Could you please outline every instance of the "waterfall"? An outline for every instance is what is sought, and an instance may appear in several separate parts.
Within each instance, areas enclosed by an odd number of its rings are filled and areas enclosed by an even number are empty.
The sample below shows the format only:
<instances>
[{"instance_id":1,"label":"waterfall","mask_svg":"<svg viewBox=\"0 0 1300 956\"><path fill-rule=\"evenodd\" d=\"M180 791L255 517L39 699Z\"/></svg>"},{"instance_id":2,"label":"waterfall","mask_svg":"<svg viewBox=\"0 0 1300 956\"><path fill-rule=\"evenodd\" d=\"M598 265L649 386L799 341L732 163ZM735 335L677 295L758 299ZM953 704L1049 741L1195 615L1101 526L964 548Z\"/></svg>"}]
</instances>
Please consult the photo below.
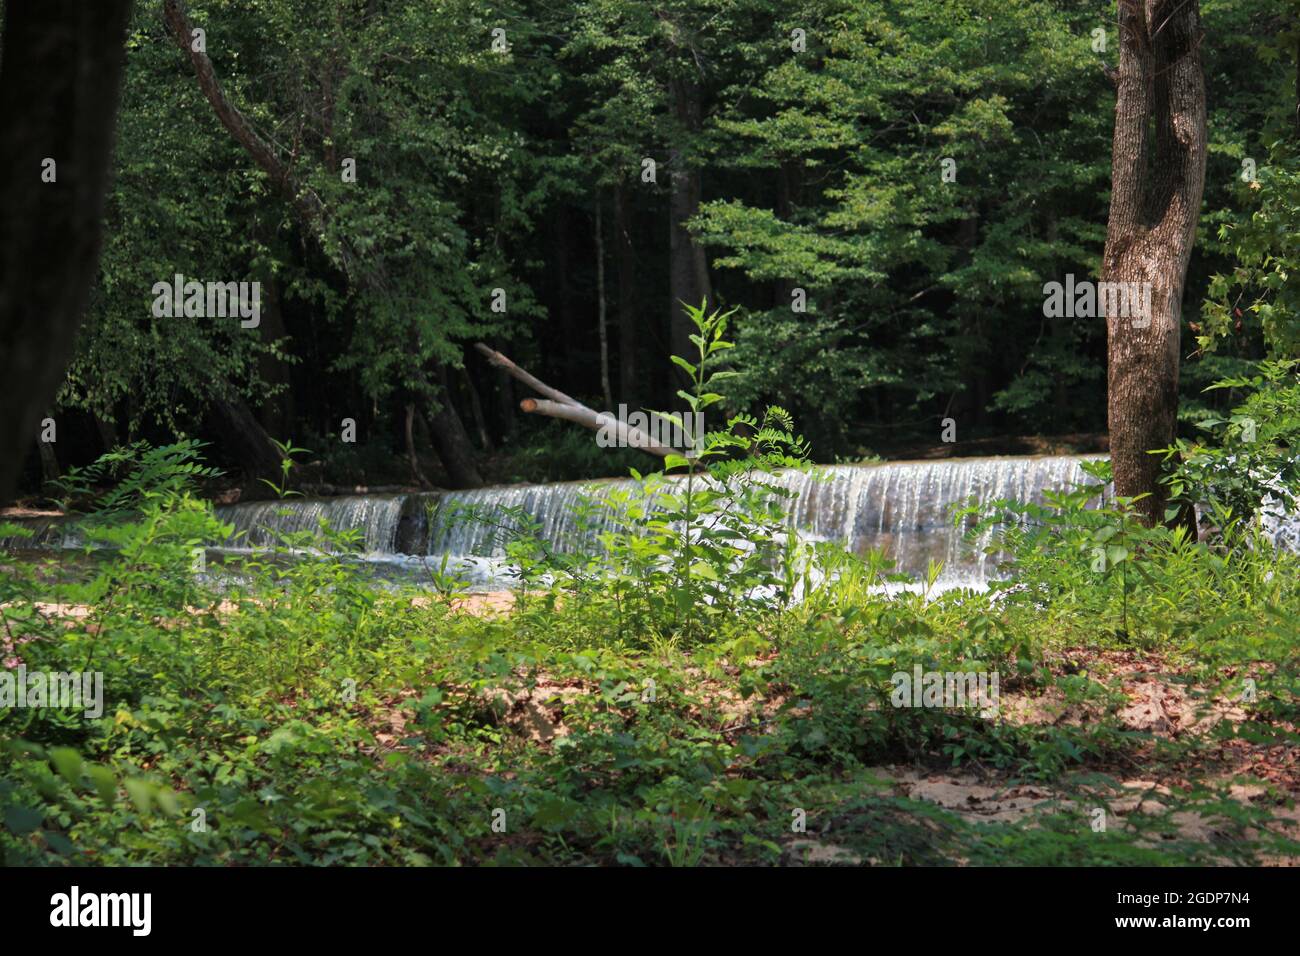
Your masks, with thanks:
<instances>
[{"instance_id":1,"label":"waterfall","mask_svg":"<svg viewBox=\"0 0 1300 956\"><path fill-rule=\"evenodd\" d=\"M878 547L895 561L899 570L922 576L930 560L943 563L950 573L964 568L973 584L985 581L986 555L975 553L963 540L964 529L953 528L949 507L973 498L984 504L1003 499L1043 503L1045 491L1063 490L1087 478L1080 465L1086 459L1067 455L1036 458L987 458L826 467L827 480L799 473L786 482L799 494L793 505L794 525L819 539L841 541L857 555ZM993 534L989 531L979 545L986 545Z\"/></svg>"},{"instance_id":2,"label":"waterfall","mask_svg":"<svg viewBox=\"0 0 1300 956\"><path fill-rule=\"evenodd\" d=\"M581 499L603 500L616 491L628 490L634 486L630 480L612 480L492 487L443 494L430 524L426 550L428 555L504 555L502 527L487 521L473 520L474 515L497 516L497 522L511 529L517 528L517 522L501 520L501 513L507 509L520 509L540 525L539 536L557 550L568 551L595 544L600 531L609 526L605 521L582 534L579 529L578 506Z\"/></svg>"},{"instance_id":3,"label":"waterfall","mask_svg":"<svg viewBox=\"0 0 1300 956\"><path fill-rule=\"evenodd\" d=\"M264 501L219 506L215 509L218 519L235 526L237 547L264 547L274 543L277 535L317 531L323 518L335 531L358 531L361 535L359 546L363 552L373 554L392 554L396 552L398 524L407 495L360 495L345 497Z\"/></svg>"},{"instance_id":4,"label":"waterfall","mask_svg":"<svg viewBox=\"0 0 1300 956\"><path fill-rule=\"evenodd\" d=\"M7 523L19 526L31 532L30 536L10 535L0 535L0 551L51 549L77 547L80 542L77 535L68 532L61 518L53 517L24 517L8 518L0 517L0 526Z\"/></svg>"},{"instance_id":5,"label":"waterfall","mask_svg":"<svg viewBox=\"0 0 1300 956\"><path fill-rule=\"evenodd\" d=\"M948 580L977 585L986 579L985 557L969 548L949 519L949 506L973 498L985 503L1002 498L1042 502L1045 490L1064 489L1085 477L1079 456L986 458L823 466L811 473L787 472L776 480L798 495L788 503L795 527L811 539L840 541L858 555L878 547L896 562L898 569L920 576L931 560L944 563ZM359 546L369 557L399 562L448 555L477 566L476 578L504 554L502 532L491 524L456 519L465 508L487 513L501 523L503 509L519 509L539 526L539 535L555 550L570 551L596 547L611 515L597 506L586 527L580 517L582 499L606 500L634 489L630 478L597 481L505 486L432 494L363 495L329 498L296 498L217 506L217 516L236 528L236 538L212 545L239 550L266 547L280 534L316 530L322 518L335 529L360 532ZM65 547L74 543L56 519L17 519L37 534L25 545L14 539L0 539L0 548Z\"/></svg>"},{"instance_id":6,"label":"waterfall","mask_svg":"<svg viewBox=\"0 0 1300 956\"><path fill-rule=\"evenodd\" d=\"M1080 466L1086 458L1071 456L1012 457L822 466L811 472L788 472L775 482L798 494L787 504L795 527L812 539L839 541L859 556L874 548L882 549L902 571L922 576L931 560L945 564L948 582L978 585L986 580L987 556L963 542L963 529L954 528L949 513L950 506L973 498L985 504L1003 498L1042 503L1044 491L1065 489L1087 477ZM558 551L597 546L598 535L608 527L608 514L597 509L591 528L581 529L576 507L584 497L599 502L635 486L630 479L487 488L443 494L429 528L427 555L502 556L503 534L489 523L455 519L461 509L498 514L505 509L521 509L540 524L540 536Z\"/></svg>"}]
</instances>

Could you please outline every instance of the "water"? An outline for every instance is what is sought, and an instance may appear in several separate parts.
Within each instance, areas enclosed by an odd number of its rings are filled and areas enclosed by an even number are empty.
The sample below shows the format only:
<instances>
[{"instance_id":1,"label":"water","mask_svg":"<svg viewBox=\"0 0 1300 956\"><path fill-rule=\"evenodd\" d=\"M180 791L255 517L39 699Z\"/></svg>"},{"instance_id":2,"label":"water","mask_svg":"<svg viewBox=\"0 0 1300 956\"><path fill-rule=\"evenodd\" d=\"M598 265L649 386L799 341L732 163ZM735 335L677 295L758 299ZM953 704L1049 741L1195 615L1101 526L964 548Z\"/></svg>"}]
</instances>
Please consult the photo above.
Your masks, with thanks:
<instances>
[{"instance_id":1,"label":"water","mask_svg":"<svg viewBox=\"0 0 1300 956\"><path fill-rule=\"evenodd\" d=\"M397 532L403 506L410 495L359 495L328 498L251 502L242 504L219 506L215 509L219 519L234 526L242 544L248 547L264 547L274 543L276 534L315 532L323 519L335 530L359 532L359 549L368 554L397 554Z\"/></svg>"},{"instance_id":2,"label":"water","mask_svg":"<svg viewBox=\"0 0 1300 956\"><path fill-rule=\"evenodd\" d=\"M963 541L963 531L952 526L948 508L973 497L985 503L1004 498L1042 502L1044 491L1063 489L1084 478L1080 456L990 458L825 466L817 474L787 473L778 480L799 496L790 504L796 528L811 539L840 541L857 554L880 547L905 572L923 576L930 560L944 563L946 585L983 586L991 570L986 556ZM373 495L244 503L217 507L218 517L236 527L237 539L217 544L236 551L265 546L279 533L314 531L322 518L336 529L357 531L366 560L395 570L427 562L435 566L447 555L449 567L467 567L470 579L481 587L502 586L502 534L486 524L453 520L464 507L497 513L503 508L520 508L539 523L541 537L557 550L592 549L605 525L599 520L586 529L576 516L582 498L603 499L633 487L630 480L599 481L506 486L437 494ZM27 519L45 548L68 544L57 524L46 519ZM19 546L0 538L0 547Z\"/></svg>"}]
</instances>

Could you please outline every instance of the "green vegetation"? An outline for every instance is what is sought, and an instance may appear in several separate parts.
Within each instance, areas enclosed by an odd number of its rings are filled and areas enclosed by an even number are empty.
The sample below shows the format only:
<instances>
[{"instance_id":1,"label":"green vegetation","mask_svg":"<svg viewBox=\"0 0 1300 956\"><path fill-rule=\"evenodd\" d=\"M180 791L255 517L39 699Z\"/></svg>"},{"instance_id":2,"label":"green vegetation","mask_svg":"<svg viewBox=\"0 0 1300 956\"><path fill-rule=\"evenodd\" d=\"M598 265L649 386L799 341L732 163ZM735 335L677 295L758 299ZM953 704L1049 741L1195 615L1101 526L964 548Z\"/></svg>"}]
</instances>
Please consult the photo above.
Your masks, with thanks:
<instances>
[{"instance_id":1,"label":"green vegetation","mask_svg":"<svg viewBox=\"0 0 1300 956\"><path fill-rule=\"evenodd\" d=\"M82 520L88 541L110 544L112 555L72 581L55 562L5 565L0 582L4 651L31 671L102 671L104 712L93 718L51 708L0 709L0 849L5 863L666 864L798 862L1096 864L1248 862L1296 854L1293 776L1300 702L1300 557L1273 549L1249 523L1225 522L1212 544L1135 522L1123 500L1097 506L1106 476L1033 507L1002 501L982 517L1004 528L992 546L1005 562L1006 580L988 592L884 591L897 577L879 552L860 560L830 545L802 546L786 531L784 494L765 477L803 457L785 413L772 409L764 422L742 417L702 439L691 478L646 477L637 492L600 505L617 511L602 555L554 555L522 527L509 548L524 585L508 609L470 611L443 567L430 588L377 587L349 558L357 542L327 529L286 536L264 553L202 572L194 548L230 535L189 483L202 472L194 445L138 450L105 463L125 479ZM914 671L1000 674L999 710L893 706L893 675ZM714 400L726 318L692 308L697 351L685 400L695 409ZM937 805L920 775L945 771L959 788L994 781L1001 794ZM1164 694L1166 724L1134 724L1133 680ZM999 809L983 820L967 811L982 798Z\"/></svg>"},{"instance_id":2,"label":"green vegetation","mask_svg":"<svg viewBox=\"0 0 1300 956\"><path fill-rule=\"evenodd\" d=\"M72 288L0 277L4 354L43 361L9 375L14 443L33 446L0 542L21 544L37 521L75 547L0 550L0 864L212 865L1249 864L1300 860L1300 548L1278 539L1279 518L1300 512L1300 0L1207 0L1149 5L1169 17L1121 40L1115 3L1036 0L138 0L132 16L99 261L81 241L57 275L97 271L80 327ZM1034 500L952 501L952 523L998 572L988 590L943 590L941 567L908 577L886 532L867 554L795 531L789 473L817 478L819 463L1103 448L1110 399L1113 460L1088 460L1083 481ZM456 488L632 475L633 480L575 506L586 547L566 551L543 533L555 512L475 505L459 519L487 523L515 581L511 592L475 593L453 554L424 556L421 580L384 575L356 528L252 529L270 545L230 549L237 522L270 505L382 511L393 540L418 540ZM1104 273L1158 288L1162 323L1117 325L1043 307L1047 284ZM708 426L692 447L653 461L643 448L603 449L575 423L617 406ZM62 156L49 220L88 238L96 199ZM185 281L257 289L256 317L203 294L157 294ZM78 338L33 331L29 298L58 288L57 324ZM12 122L13 156L27 157L53 124ZM45 256L52 234L29 227L3 245ZM53 700L74 685L46 675L89 675L76 707ZM547 418L571 395L589 417ZM872 518L902 529L891 497ZM60 41L85 45L86 17Z\"/></svg>"},{"instance_id":3,"label":"green vegetation","mask_svg":"<svg viewBox=\"0 0 1300 956\"><path fill-rule=\"evenodd\" d=\"M730 310L739 359L723 416L776 404L800 421L821 462L939 444L943 419L954 418L959 441L1105 431L1105 336L1102 322L1043 318L1044 283L1099 275L1106 220L1114 92L1102 66L1113 66L1119 45L1112 6L1038 0L852 0L569 0L564 3L388 0L351 14L331 0L195 0L185 5L228 101L271 146L282 171L270 175L218 119L154 0L136 4L98 280L72 363L52 411L61 428L57 465L86 464L119 442L204 437L213 463L252 487L276 477L267 434L314 450L305 479L346 484L417 483L405 448L409 413L414 457L434 485L476 483L441 460L448 435L463 435L484 481L625 475L637 456L598 454L567 427L517 413L522 393L465 346L486 340L555 387L604 409L601 367L608 364L613 402L679 410L680 375L663 357L684 350L676 303L703 297ZM1184 300L1183 437L1232 403L1206 384L1252 374L1251 361L1295 357L1295 2L1202 0L1210 143L1204 207ZM153 285L185 279L261 282L260 325L207 316L150 314ZM24 488L40 492L43 476L31 456ZM306 216L296 198L310 193L323 212ZM340 439L344 419L355 423L355 443Z\"/></svg>"}]
</instances>

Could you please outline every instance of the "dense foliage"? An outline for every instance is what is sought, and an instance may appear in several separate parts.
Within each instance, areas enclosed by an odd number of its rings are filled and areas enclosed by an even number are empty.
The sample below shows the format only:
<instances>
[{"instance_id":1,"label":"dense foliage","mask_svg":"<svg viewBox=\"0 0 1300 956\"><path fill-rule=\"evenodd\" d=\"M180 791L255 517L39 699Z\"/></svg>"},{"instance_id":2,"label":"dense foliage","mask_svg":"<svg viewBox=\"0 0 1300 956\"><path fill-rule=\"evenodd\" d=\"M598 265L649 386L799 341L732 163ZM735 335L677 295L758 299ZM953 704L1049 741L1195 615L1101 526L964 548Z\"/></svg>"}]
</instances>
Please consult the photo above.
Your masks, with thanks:
<instances>
[{"instance_id":1,"label":"dense foliage","mask_svg":"<svg viewBox=\"0 0 1300 956\"><path fill-rule=\"evenodd\" d=\"M1097 480L1049 495L1046 505L996 501L979 516L1002 530L990 545L1005 575L990 591L932 592L933 575L906 588L879 550L857 558L832 542L804 543L788 529L787 492L770 480L776 469L801 466L801 444L776 408L762 422L743 417L703 437L688 477L649 476L628 494L591 502L614 519L598 554L555 554L522 514L473 515L500 528L520 587L508 612L467 614L455 568L431 564L423 587L380 586L351 558L360 543L327 527L285 535L270 549L206 568L202 544L231 536L189 482L199 472L193 445L123 452L94 470L117 469L122 488L79 520L92 564L14 562L0 569L0 612L7 669L101 671L107 696L100 714L47 707L0 709L0 849L4 862L417 864L794 862L1102 864L1252 863L1300 852L1287 818L1295 794L1270 779L1265 763L1226 773L1221 761L1235 747L1296 751L1300 561L1244 522L1226 522L1216 542L1191 541L1185 529L1144 528L1124 500L1105 501L1107 464L1088 466ZM1032 796L1027 812L981 821L889 789L899 764L999 772L1005 791ZM895 680L914 671L1002 675L994 709L900 706ZM1135 728L1125 685L1135 677L1183 687L1189 714L1181 728ZM725 317L692 310L698 347L688 405L721 401L711 360L727 350ZM739 443L760 453L739 460L712 454Z\"/></svg>"},{"instance_id":2,"label":"dense foliage","mask_svg":"<svg viewBox=\"0 0 1300 956\"><path fill-rule=\"evenodd\" d=\"M387 0L355 6L312 0L196 0L187 6L225 95L272 147L297 190L314 195L325 213L312 222L221 124L153 1L136 5L105 249L93 306L59 402L62 466L88 462L116 442L188 434L219 439L226 405L248 406L268 435L313 449L330 481L411 481L403 453L408 406L414 409L413 446L435 476L436 410L451 408L489 479L625 473L628 459L593 454L552 422L517 414L518 389L465 346L485 338L565 392L603 404L602 364L612 400L636 408L673 406L680 378L662 356L677 350L678 298L733 308L740 373L729 389L736 411L775 403L798 417L821 462L939 441L942 419L954 418L959 441L993 435L1104 431L1104 335L1101 321L1044 318L1042 285L1099 270L1109 179L1115 26L1109 5L1046 0L777 3L773 0L508 2ZM1210 156L1200 243L1190 272L1184 315L1188 420L1224 410L1202 388L1262 357L1295 357L1295 4L1204 0ZM262 320L255 330L218 317L154 317L150 288L174 277L262 283ZM232 440L214 441L218 463L253 473L259 464ZM342 440L345 419L356 423L356 442Z\"/></svg>"},{"instance_id":3,"label":"dense foliage","mask_svg":"<svg viewBox=\"0 0 1300 956\"><path fill-rule=\"evenodd\" d=\"M1105 423L1104 322L1045 316L1044 283L1098 274L1110 180L1114 5L1063 0L309 0L141 0L135 11L100 275L73 364L50 415L60 427L26 482L64 512L62 551L23 549L29 526L0 530L0 863L7 864L1165 864L1291 862L1300 854L1300 561L1276 523L1300 496L1298 0L1202 0L1210 143L1206 199L1184 305L1182 434L1161 454L1172 515L1196 507L1203 526L1146 526L1112 489L1106 460L1088 461L1085 481L1034 500L956 502L954 520L999 572L988 591L937 588L941 567L913 580L880 549L861 554L795 532L787 471L936 443L951 419L960 439L1101 432ZM425 558L419 582L377 574L357 531L257 529L271 544L244 549L212 500L221 481L276 499L324 485L585 478L632 472L628 488L579 502L575 521L602 532L588 549L558 550L526 509L470 508L459 519L488 523L516 586L509 594L474 595L452 555ZM707 417L696 445L652 472L642 451L601 448L572 423L519 414L520 386L467 345L483 340L577 399ZM155 312L153 287L174 279L260 283L260 319ZM104 706L66 707L11 696L19 674L99 674ZM994 682L994 707L921 700L922 674ZM267 150L259 163L229 127L235 112ZM202 41L168 34L163 9L202 30ZM207 56L220 89L195 76Z\"/></svg>"}]
</instances>

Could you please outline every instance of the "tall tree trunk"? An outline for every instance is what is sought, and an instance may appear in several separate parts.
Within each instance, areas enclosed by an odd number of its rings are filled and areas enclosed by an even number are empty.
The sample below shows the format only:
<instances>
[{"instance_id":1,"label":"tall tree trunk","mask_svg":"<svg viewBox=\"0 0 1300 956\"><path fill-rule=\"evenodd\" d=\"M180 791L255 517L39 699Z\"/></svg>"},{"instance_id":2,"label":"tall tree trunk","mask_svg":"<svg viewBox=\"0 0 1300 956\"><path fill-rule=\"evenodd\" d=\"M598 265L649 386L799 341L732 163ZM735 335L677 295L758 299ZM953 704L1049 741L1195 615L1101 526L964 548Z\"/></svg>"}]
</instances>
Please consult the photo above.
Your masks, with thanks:
<instances>
[{"instance_id":1,"label":"tall tree trunk","mask_svg":"<svg viewBox=\"0 0 1300 956\"><path fill-rule=\"evenodd\" d=\"M280 475L281 454L244 398L234 393L233 397L223 397L212 400L208 406L208 416L214 431L221 440L223 449L229 449L250 481L262 478L278 480Z\"/></svg>"},{"instance_id":2,"label":"tall tree trunk","mask_svg":"<svg viewBox=\"0 0 1300 956\"><path fill-rule=\"evenodd\" d=\"M481 487L484 483L476 465L474 450L461 418L452 404L447 372L443 367L439 372L443 387L438 411L428 417L428 421L435 448L447 474L453 488L468 488Z\"/></svg>"},{"instance_id":3,"label":"tall tree trunk","mask_svg":"<svg viewBox=\"0 0 1300 956\"><path fill-rule=\"evenodd\" d=\"M512 379L506 371L499 369L492 369L492 377L495 384L496 406L496 415L500 425L500 435L503 444L508 444L514 436L517 418L514 388Z\"/></svg>"},{"instance_id":4,"label":"tall tree trunk","mask_svg":"<svg viewBox=\"0 0 1300 956\"><path fill-rule=\"evenodd\" d=\"M93 414L93 420L104 452L111 452L118 446L119 440L114 420L110 418L104 418L97 414Z\"/></svg>"},{"instance_id":5,"label":"tall tree trunk","mask_svg":"<svg viewBox=\"0 0 1300 956\"><path fill-rule=\"evenodd\" d=\"M683 311L682 302L697 306L704 300L712 297L704 249L694 242L685 224L698 213L701 197L700 176L698 168L691 165L686 151L677 146L669 150L670 184L670 239L669 340L673 354L691 358L693 352L689 337L694 331L693 325ZM698 131L702 119L698 85L686 80L674 80L672 84L675 115L681 128L689 134Z\"/></svg>"},{"instance_id":6,"label":"tall tree trunk","mask_svg":"<svg viewBox=\"0 0 1300 956\"><path fill-rule=\"evenodd\" d=\"M602 198L599 190L597 190L595 208L595 225L598 309L598 335L600 355L601 389L606 410L613 409L613 402L611 386L607 321L607 303L605 282Z\"/></svg>"},{"instance_id":7,"label":"tall tree trunk","mask_svg":"<svg viewBox=\"0 0 1300 956\"><path fill-rule=\"evenodd\" d=\"M258 359L258 374L268 385L281 387L277 394L265 401L260 411L260 419L267 432L289 438L296 419L294 393L291 384L288 364L281 359L269 354L261 354ZM270 344L289 337L284 321L279 285L275 278L264 283L265 295L260 314L261 320L257 331L265 343Z\"/></svg>"},{"instance_id":8,"label":"tall tree trunk","mask_svg":"<svg viewBox=\"0 0 1300 956\"><path fill-rule=\"evenodd\" d=\"M61 473L55 449L55 443L45 441L38 437L37 444L41 464L43 485L56 481L61 477Z\"/></svg>"},{"instance_id":9,"label":"tall tree trunk","mask_svg":"<svg viewBox=\"0 0 1300 956\"><path fill-rule=\"evenodd\" d=\"M1120 316L1112 295L1106 315L1108 339L1108 409L1111 458L1117 495L1148 495L1136 506L1149 525L1165 519L1166 490L1159 482L1159 459L1148 452L1169 445L1175 438L1182 301L1185 279L1203 194L1206 164L1206 93L1199 51L1202 36L1198 0L1118 0L1120 47L1112 167L1112 197L1101 281L1128 284L1140 295L1150 285L1150 317Z\"/></svg>"},{"instance_id":10,"label":"tall tree trunk","mask_svg":"<svg viewBox=\"0 0 1300 956\"><path fill-rule=\"evenodd\" d=\"M351 248L346 242L330 243L326 236L328 213L318 194L298 178L276 148L227 97L207 53L193 48L191 23L183 0L162 0L163 19L174 40L191 62L200 89L208 100L222 125L293 204L302 225L330 259L351 279L358 278L358 264Z\"/></svg>"},{"instance_id":11,"label":"tall tree trunk","mask_svg":"<svg viewBox=\"0 0 1300 956\"><path fill-rule=\"evenodd\" d=\"M778 219L787 222L791 220L793 213L791 175L791 165L788 161L782 160L775 172L776 190L775 212ZM773 309L791 309L792 297L794 289L800 286L789 278L779 278L772 281Z\"/></svg>"},{"instance_id":12,"label":"tall tree trunk","mask_svg":"<svg viewBox=\"0 0 1300 956\"><path fill-rule=\"evenodd\" d=\"M404 428L405 446L412 478L414 482L423 488L431 488L432 484L424 473L419 464L415 446L414 433L414 423L416 415L416 410L414 402L408 402L405 407L405 419Z\"/></svg>"},{"instance_id":13,"label":"tall tree trunk","mask_svg":"<svg viewBox=\"0 0 1300 956\"><path fill-rule=\"evenodd\" d=\"M545 353L549 365L563 381L571 379L575 370L589 368L586 364L574 360L573 345L577 339L574 327L570 245L567 208L561 203L551 220L555 267L552 273L554 312L552 316L556 340L566 345Z\"/></svg>"},{"instance_id":14,"label":"tall tree trunk","mask_svg":"<svg viewBox=\"0 0 1300 956\"><path fill-rule=\"evenodd\" d=\"M131 7L131 0L7 0L4 13L3 56L0 60L0 410L0 504L10 499L43 410L51 403L71 358L98 261L103 210L124 61L123 43Z\"/></svg>"},{"instance_id":15,"label":"tall tree trunk","mask_svg":"<svg viewBox=\"0 0 1300 956\"><path fill-rule=\"evenodd\" d=\"M639 327L635 274L635 254L631 238L631 225L627 191L621 182L614 186L614 232L617 279L619 350L619 394L622 400L635 408L646 403L648 396L637 394L644 390L639 379L638 344L643 331Z\"/></svg>"},{"instance_id":16,"label":"tall tree trunk","mask_svg":"<svg viewBox=\"0 0 1300 956\"><path fill-rule=\"evenodd\" d=\"M468 400L473 423L478 434L481 448L487 452L492 452L493 444L488 428L479 391L469 368L466 364L460 370L460 375Z\"/></svg>"}]
</instances>

